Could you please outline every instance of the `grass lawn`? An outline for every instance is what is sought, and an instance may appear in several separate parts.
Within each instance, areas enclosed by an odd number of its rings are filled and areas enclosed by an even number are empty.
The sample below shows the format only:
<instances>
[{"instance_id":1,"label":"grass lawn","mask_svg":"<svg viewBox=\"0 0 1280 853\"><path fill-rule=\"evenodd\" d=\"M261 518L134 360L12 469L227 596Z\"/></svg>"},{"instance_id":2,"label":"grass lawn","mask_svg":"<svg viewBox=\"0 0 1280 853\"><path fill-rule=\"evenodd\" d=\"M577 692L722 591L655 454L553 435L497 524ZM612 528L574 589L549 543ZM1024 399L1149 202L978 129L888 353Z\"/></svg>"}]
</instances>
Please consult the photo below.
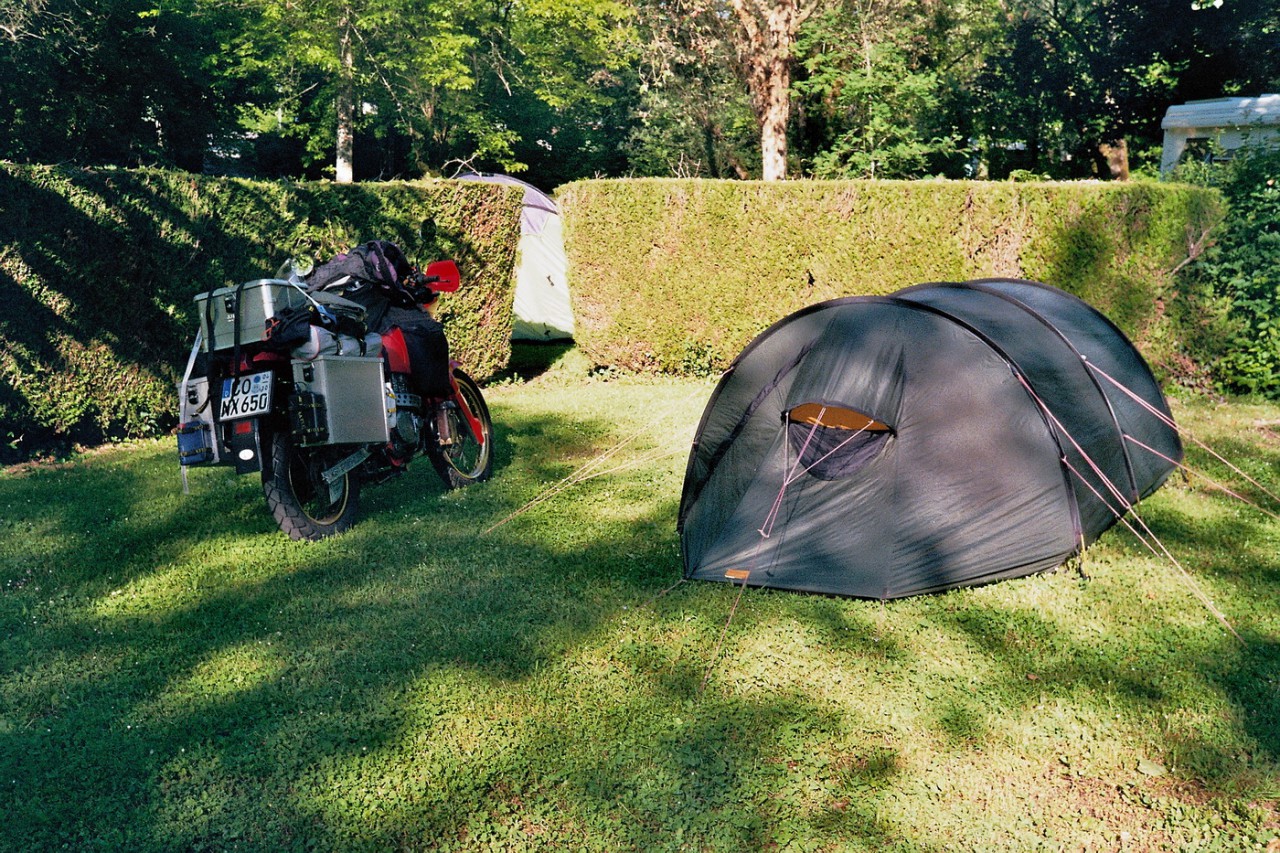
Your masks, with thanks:
<instances>
[{"instance_id":1,"label":"grass lawn","mask_svg":"<svg viewBox=\"0 0 1280 853\"><path fill-rule=\"evenodd\" d=\"M1227 632L1168 563L1154 558L1122 527L1108 533L1075 569L937 596L883 603L734 588L683 582L675 522L688 443L713 384L694 380L591 379L570 350L535 380L503 382L486 390L499 432L493 481L446 494L425 460L400 480L366 492L361 520L350 534L318 544L293 543L276 531L255 479L217 470L191 472L192 494L182 495L172 439L103 449L65 463L12 469L0 475L0 850L673 850L718 851L1280 849L1280 522L1193 481L1175 478L1139 510L1245 642ZM1176 417L1280 493L1280 406L1176 402ZM515 513L583 465L631 436L595 477ZM1194 448L1190 461L1252 496L1256 490Z\"/></svg>"}]
</instances>

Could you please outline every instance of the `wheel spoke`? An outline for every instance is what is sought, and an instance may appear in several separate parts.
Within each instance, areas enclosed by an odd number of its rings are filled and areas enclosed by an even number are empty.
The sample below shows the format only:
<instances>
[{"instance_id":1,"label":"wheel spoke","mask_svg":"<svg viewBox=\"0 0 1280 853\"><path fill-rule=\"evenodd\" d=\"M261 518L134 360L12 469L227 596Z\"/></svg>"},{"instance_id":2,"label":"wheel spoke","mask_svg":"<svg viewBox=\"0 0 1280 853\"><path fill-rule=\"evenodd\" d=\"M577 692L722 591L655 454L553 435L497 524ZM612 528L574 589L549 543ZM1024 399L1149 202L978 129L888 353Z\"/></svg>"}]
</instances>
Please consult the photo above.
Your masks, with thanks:
<instances>
[{"instance_id":1,"label":"wheel spoke","mask_svg":"<svg viewBox=\"0 0 1280 853\"><path fill-rule=\"evenodd\" d=\"M456 488L487 479L490 473L492 464L492 426L486 405L478 389L471 380L459 371L456 375L462 400L473 415L481 433L479 441L463 410L451 410L449 414L454 441L449 447L435 447L430 454L434 465L448 487Z\"/></svg>"},{"instance_id":2,"label":"wheel spoke","mask_svg":"<svg viewBox=\"0 0 1280 853\"><path fill-rule=\"evenodd\" d=\"M287 436L277 435L274 442L270 471L264 471L264 488L266 499L282 531L296 539L316 540L346 530L354 523L357 506L359 481L351 474L341 474L331 486L324 480L323 473L343 461L343 454L333 449L309 449L296 447Z\"/></svg>"}]
</instances>

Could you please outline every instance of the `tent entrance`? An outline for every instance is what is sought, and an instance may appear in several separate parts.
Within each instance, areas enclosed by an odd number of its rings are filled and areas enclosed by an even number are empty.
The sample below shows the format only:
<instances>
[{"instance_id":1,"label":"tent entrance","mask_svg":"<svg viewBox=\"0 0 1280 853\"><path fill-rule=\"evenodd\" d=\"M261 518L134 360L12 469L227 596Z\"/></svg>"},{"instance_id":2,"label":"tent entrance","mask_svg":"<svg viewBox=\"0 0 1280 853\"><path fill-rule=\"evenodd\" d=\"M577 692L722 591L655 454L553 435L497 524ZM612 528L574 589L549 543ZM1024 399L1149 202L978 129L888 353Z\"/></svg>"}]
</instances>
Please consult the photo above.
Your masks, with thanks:
<instances>
[{"instance_id":1,"label":"tent entrance","mask_svg":"<svg viewBox=\"0 0 1280 853\"><path fill-rule=\"evenodd\" d=\"M803 471L821 480L836 480L854 475L876 457L892 435L892 430L888 425L858 411L825 403L809 402L794 407L786 413L786 426L789 444Z\"/></svg>"}]
</instances>

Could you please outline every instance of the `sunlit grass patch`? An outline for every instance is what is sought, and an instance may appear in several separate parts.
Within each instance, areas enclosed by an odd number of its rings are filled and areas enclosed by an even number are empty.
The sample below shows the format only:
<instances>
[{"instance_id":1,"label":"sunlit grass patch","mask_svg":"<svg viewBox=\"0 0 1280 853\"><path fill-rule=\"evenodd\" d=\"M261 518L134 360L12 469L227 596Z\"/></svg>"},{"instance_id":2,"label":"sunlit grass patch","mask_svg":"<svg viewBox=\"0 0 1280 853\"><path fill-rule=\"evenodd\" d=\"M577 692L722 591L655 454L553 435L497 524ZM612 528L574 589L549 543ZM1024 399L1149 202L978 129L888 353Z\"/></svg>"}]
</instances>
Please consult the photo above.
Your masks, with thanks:
<instances>
[{"instance_id":1,"label":"sunlit grass patch","mask_svg":"<svg viewBox=\"0 0 1280 853\"><path fill-rule=\"evenodd\" d=\"M498 429L494 480L446 494L426 465L367 493L362 518L349 534L317 544L289 542L274 529L255 478L193 471L191 496L182 496L170 442L140 443L58 467L0 475L0 625L0 767L1 849L649 850L1258 849L1280 834L1280 561L1280 521L1177 476L1138 509L1187 575L1117 525L1075 563L1050 574L888 603L683 582L675 522L688 442L713 384L696 380L589 379L580 363L527 382L507 382L488 391ZM1274 405L1177 403L1177 416L1210 442L1232 445L1248 474L1274 490L1280 446L1257 422L1280 421ZM609 468L537 500L591 461L611 453ZM1250 485L1219 462L1187 454L1242 489ZM1244 639L1235 639L1195 595L1198 587Z\"/></svg>"}]
</instances>

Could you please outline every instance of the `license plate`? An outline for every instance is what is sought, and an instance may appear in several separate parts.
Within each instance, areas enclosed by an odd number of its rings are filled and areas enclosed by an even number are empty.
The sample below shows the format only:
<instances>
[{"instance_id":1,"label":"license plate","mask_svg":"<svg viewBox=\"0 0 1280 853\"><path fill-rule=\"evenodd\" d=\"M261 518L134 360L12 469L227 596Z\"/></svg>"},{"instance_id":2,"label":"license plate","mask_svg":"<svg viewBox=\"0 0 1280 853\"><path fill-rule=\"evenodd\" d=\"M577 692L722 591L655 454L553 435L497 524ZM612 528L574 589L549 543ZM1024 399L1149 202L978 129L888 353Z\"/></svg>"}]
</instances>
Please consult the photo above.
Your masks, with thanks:
<instances>
[{"instance_id":1,"label":"license plate","mask_svg":"<svg viewBox=\"0 0 1280 853\"><path fill-rule=\"evenodd\" d=\"M268 412L271 406L272 384L272 372L266 371L259 373L233 378L227 378L223 380L219 419L224 421L255 416Z\"/></svg>"}]
</instances>

